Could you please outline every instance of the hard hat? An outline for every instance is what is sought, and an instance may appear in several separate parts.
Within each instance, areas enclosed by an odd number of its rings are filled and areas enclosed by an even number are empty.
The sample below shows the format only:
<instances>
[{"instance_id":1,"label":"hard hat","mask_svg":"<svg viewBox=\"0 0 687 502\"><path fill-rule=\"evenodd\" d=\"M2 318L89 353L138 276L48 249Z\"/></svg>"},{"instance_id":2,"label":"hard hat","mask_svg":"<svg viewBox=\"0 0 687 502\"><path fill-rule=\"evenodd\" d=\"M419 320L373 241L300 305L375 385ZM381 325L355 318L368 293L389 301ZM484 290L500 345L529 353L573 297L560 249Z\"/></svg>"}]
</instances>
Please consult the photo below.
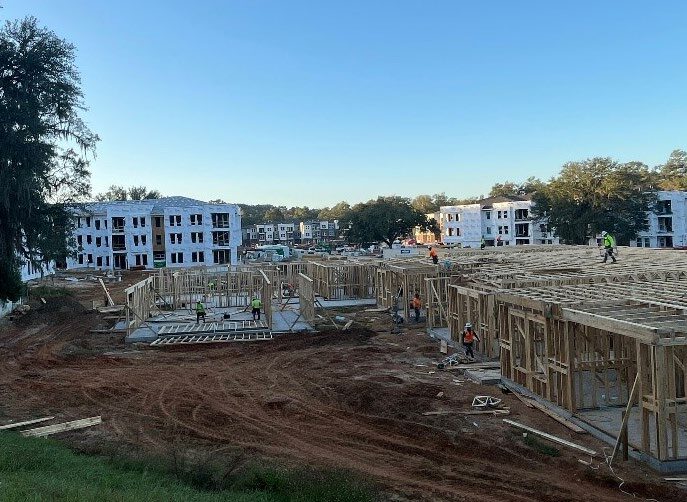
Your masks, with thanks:
<instances>
[{"instance_id":1,"label":"hard hat","mask_svg":"<svg viewBox=\"0 0 687 502\"><path fill-rule=\"evenodd\" d=\"M472 324L469 322L468 321L465 325L465 328L472 328Z\"/></svg>"},{"instance_id":2,"label":"hard hat","mask_svg":"<svg viewBox=\"0 0 687 502\"><path fill-rule=\"evenodd\" d=\"M602 231L601 234L602 236L606 236L607 234L607 232L606 231Z\"/></svg>"}]
</instances>

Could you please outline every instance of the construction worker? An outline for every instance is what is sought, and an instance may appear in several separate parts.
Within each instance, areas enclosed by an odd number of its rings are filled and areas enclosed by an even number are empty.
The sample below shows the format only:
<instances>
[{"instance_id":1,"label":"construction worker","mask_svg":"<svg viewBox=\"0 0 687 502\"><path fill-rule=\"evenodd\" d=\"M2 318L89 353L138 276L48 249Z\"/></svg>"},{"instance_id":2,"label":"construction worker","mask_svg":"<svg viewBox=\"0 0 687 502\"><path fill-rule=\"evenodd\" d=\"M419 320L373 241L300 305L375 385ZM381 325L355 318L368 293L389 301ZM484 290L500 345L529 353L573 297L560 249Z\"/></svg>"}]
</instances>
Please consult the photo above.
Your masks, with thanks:
<instances>
[{"instance_id":1,"label":"construction worker","mask_svg":"<svg viewBox=\"0 0 687 502\"><path fill-rule=\"evenodd\" d=\"M616 259L614 255L614 248L616 247L616 243L614 237L607 232L603 230L601 234L602 236L602 242L604 249L604 254L603 263L606 263L609 256L611 257L612 263L616 263Z\"/></svg>"},{"instance_id":2,"label":"construction worker","mask_svg":"<svg viewBox=\"0 0 687 502\"><path fill-rule=\"evenodd\" d=\"M416 292L413 299L411 303L415 313L415 322L418 323L420 319L420 311L422 304L419 294L419 293Z\"/></svg>"},{"instance_id":3,"label":"construction worker","mask_svg":"<svg viewBox=\"0 0 687 502\"><path fill-rule=\"evenodd\" d=\"M466 355L474 359L475 357L473 349L474 340L480 341L480 339L474 331L471 323L467 322L465 325L463 333L463 344L465 351Z\"/></svg>"},{"instance_id":4,"label":"construction worker","mask_svg":"<svg viewBox=\"0 0 687 502\"><path fill-rule=\"evenodd\" d=\"M429 249L429 255L433 263L434 264L438 264L438 255L436 251L433 247L430 246Z\"/></svg>"},{"instance_id":5,"label":"construction worker","mask_svg":"<svg viewBox=\"0 0 687 502\"><path fill-rule=\"evenodd\" d=\"M197 321L195 322L199 323L201 318L202 318L203 322L205 322L205 314L206 316L205 308L203 304L199 299L196 304L196 309Z\"/></svg>"},{"instance_id":6,"label":"construction worker","mask_svg":"<svg viewBox=\"0 0 687 502\"><path fill-rule=\"evenodd\" d=\"M480 249L484 249L486 246L485 240L484 237L482 237L480 243Z\"/></svg>"},{"instance_id":7,"label":"construction worker","mask_svg":"<svg viewBox=\"0 0 687 502\"><path fill-rule=\"evenodd\" d=\"M260 299L256 297L255 296L251 302L253 320L260 320L260 318L262 303Z\"/></svg>"}]
</instances>

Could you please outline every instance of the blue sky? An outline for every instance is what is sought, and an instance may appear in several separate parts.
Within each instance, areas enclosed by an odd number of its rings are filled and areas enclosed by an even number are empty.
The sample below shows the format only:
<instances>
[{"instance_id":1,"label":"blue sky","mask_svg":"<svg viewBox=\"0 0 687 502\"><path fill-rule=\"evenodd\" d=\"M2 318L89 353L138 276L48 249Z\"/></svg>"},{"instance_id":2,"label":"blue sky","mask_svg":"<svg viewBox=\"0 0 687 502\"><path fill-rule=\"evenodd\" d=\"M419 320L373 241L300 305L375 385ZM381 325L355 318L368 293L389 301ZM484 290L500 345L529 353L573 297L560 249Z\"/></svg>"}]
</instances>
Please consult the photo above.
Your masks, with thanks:
<instances>
[{"instance_id":1,"label":"blue sky","mask_svg":"<svg viewBox=\"0 0 687 502\"><path fill-rule=\"evenodd\" d=\"M459 197L486 194L494 182L556 175L564 162L600 155L655 164L663 162L674 148L687 149L687 68L685 64L687 1L454 1L122 0L1 0L0 18L11 19L32 15L78 48L77 60L88 107L87 122L102 138L92 170L94 193L112 184L145 184L166 194L237 202L320 207L344 200L354 203L384 194L413 195L442 192Z\"/></svg>"}]
</instances>

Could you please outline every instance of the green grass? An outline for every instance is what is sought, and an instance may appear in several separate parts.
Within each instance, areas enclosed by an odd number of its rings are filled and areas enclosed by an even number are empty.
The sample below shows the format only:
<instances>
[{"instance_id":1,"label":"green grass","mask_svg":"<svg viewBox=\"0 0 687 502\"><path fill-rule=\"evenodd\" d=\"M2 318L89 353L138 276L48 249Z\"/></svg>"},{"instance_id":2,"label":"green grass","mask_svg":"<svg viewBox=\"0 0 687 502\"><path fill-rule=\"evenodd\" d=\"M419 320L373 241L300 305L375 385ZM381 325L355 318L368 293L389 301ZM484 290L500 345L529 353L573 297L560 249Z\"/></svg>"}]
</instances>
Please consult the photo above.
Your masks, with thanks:
<instances>
[{"instance_id":1,"label":"green grass","mask_svg":"<svg viewBox=\"0 0 687 502\"><path fill-rule=\"evenodd\" d=\"M260 467L252 467L235 474L218 462L211 466L206 463L195 467L186 462L183 470L172 469L169 464L161 461L144 462L77 454L55 441L41 438L24 438L16 434L0 433L0 501L11 501L165 501L303 502L308 501L337 502L370 502L378 499L373 488L349 473L342 471L322 471L307 469L291 471Z\"/></svg>"},{"instance_id":2,"label":"green grass","mask_svg":"<svg viewBox=\"0 0 687 502\"><path fill-rule=\"evenodd\" d=\"M73 293L66 288L62 287L56 287L45 285L33 287L29 288L29 293L32 298L37 299L41 297L44 298L48 298L69 296Z\"/></svg>"}]
</instances>

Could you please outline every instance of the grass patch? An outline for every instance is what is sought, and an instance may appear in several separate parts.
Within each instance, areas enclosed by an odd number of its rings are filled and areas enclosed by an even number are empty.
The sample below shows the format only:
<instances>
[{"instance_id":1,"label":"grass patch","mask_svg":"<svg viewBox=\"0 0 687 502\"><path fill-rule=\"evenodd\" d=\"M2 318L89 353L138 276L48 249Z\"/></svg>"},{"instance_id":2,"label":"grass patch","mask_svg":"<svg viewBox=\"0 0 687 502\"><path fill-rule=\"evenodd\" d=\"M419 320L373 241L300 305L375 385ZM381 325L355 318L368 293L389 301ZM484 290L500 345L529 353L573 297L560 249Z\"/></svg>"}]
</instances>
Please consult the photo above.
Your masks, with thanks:
<instances>
[{"instance_id":1,"label":"grass patch","mask_svg":"<svg viewBox=\"0 0 687 502\"><path fill-rule=\"evenodd\" d=\"M56 500L83 501L190 501L281 502L319 501L326 502L370 502L379 499L374 489L351 474L343 471L295 470L284 470L261 467L250 467L239 472L231 465L201 463L197 465L186 463L182 469L171 467L168 462L158 461L145 462L77 454L54 440L39 438L24 438L14 433L0 433L0 500L7 501Z\"/></svg>"},{"instance_id":2,"label":"grass patch","mask_svg":"<svg viewBox=\"0 0 687 502\"><path fill-rule=\"evenodd\" d=\"M542 454L554 457L560 457L560 450L541 441L531 434L527 434L527 436L523 437L523 441L526 445L530 447L536 451Z\"/></svg>"},{"instance_id":3,"label":"grass patch","mask_svg":"<svg viewBox=\"0 0 687 502\"><path fill-rule=\"evenodd\" d=\"M32 287L29 289L29 293L32 298L50 298L70 296L73 294L67 288L61 287L57 287L45 285L41 285L39 286Z\"/></svg>"}]
</instances>

